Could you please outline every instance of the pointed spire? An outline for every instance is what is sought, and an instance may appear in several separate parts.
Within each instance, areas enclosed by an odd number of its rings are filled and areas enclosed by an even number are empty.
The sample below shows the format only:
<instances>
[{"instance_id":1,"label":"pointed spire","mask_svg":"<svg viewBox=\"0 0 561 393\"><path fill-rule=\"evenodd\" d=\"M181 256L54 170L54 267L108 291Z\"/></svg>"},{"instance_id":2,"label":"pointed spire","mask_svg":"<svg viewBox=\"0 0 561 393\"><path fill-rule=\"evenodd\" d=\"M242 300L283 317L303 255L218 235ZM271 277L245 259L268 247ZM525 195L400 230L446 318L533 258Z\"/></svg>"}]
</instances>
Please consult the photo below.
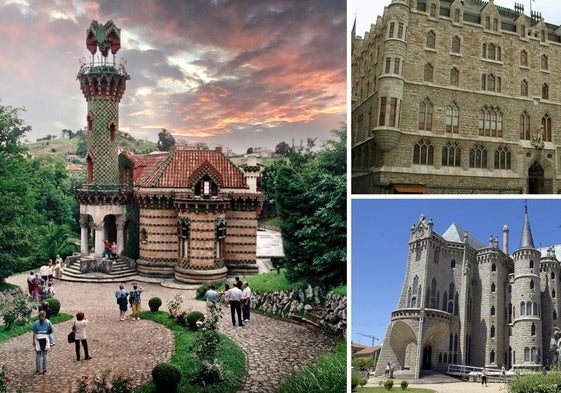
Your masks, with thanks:
<instances>
[{"instance_id":1,"label":"pointed spire","mask_svg":"<svg viewBox=\"0 0 561 393\"><path fill-rule=\"evenodd\" d=\"M524 222L521 239L520 245L519 249L526 248L535 248L534 246L528 215L528 211L527 200L525 200L525 215Z\"/></svg>"}]
</instances>

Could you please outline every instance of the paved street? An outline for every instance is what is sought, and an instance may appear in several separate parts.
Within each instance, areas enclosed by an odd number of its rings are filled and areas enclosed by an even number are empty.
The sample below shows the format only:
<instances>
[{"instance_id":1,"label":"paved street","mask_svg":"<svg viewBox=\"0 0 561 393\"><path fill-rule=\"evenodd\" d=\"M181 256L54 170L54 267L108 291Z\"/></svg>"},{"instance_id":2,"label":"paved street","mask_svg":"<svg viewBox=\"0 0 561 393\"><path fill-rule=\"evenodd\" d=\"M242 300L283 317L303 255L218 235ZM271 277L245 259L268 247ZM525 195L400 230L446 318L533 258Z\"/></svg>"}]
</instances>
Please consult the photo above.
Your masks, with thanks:
<instances>
[{"instance_id":1,"label":"paved street","mask_svg":"<svg viewBox=\"0 0 561 393\"><path fill-rule=\"evenodd\" d=\"M119 321L119 312L113 293L119 286L114 284L78 283L63 281L55 284L56 296L62 303L61 311L74 315L79 310L83 310L90 322L88 329L88 341L92 360L76 362L73 344L66 343L66 337L71 329L72 321L55 325L55 347L50 351L49 370L46 375L35 376L35 356L31 333L14 338L0 344L0 365L5 363L18 382L22 382L27 392L72 392L77 384L76 380L82 376L96 374L108 369L114 374L123 374L131 376L136 384L142 384L151 379L151 370L157 363L169 360L174 350L172 333L160 325L147 320L133 321ZM229 313L225 311L219 327L221 331L236 342L245 351L248 374L242 392L260 393L274 392L275 388L294 370L313 361L333 347L333 341L325 336L319 335L308 327L253 314L251 322L244 327L232 327ZM187 286L183 289L164 287L157 283L140 283L143 288L142 305L144 310L148 309L148 299L156 295L162 299L163 304L161 309L166 310L167 303L178 293L183 297L183 309L205 311L205 302L194 300L195 290ZM26 274L9 277L8 282L25 287ZM127 282L126 289L131 289L131 285Z\"/></svg>"}]
</instances>

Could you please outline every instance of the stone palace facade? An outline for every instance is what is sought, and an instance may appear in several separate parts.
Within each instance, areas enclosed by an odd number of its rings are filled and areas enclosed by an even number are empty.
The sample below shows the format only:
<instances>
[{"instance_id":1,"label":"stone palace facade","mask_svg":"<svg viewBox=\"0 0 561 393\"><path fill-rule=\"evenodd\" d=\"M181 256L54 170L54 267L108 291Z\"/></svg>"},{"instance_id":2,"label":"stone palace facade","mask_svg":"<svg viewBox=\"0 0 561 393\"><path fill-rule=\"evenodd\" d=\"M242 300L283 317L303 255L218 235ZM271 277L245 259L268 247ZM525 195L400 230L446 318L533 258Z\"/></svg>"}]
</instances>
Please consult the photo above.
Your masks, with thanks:
<instances>
[{"instance_id":1,"label":"stone palace facade","mask_svg":"<svg viewBox=\"0 0 561 393\"><path fill-rule=\"evenodd\" d=\"M352 118L351 122L352 168L352 193L519 193L540 194L561 192L561 132L557 131L561 123L561 27L546 23L538 12L525 15L523 4L515 3L513 9L496 6L492 0L392 0L362 38L352 32Z\"/></svg>"},{"instance_id":2,"label":"stone palace facade","mask_svg":"<svg viewBox=\"0 0 561 393\"><path fill-rule=\"evenodd\" d=\"M422 216L417 224L411 227L406 274L397 309L391 315L375 374L383 375L387 362L395 362L397 369L411 369L417 379L423 370L445 370L450 363L480 367L515 369L522 368L536 368L557 362L555 353L550 350L552 338L557 339L556 332L561 314L561 266L553 246L538 250L534 245L529 218L526 210L520 243L511 255L509 248L509 229L505 224L501 248L498 237L491 236L487 246L454 223L442 235L433 231L433 222Z\"/></svg>"}]
</instances>

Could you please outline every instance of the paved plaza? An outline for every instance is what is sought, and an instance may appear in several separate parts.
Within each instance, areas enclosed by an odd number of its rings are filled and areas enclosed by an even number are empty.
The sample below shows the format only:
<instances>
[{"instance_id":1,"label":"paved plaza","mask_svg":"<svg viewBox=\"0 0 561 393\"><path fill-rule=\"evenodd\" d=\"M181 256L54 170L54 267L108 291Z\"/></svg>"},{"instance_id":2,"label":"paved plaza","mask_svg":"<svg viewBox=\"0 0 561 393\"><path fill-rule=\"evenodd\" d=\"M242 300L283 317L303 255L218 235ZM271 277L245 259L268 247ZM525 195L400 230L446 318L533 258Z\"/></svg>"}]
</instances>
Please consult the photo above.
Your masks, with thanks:
<instances>
[{"instance_id":1,"label":"paved plaza","mask_svg":"<svg viewBox=\"0 0 561 393\"><path fill-rule=\"evenodd\" d=\"M57 298L61 301L61 311L73 315L78 311L84 311L90 323L88 327L88 343L92 360L76 362L73 344L66 343L66 336L71 331L72 321L56 324L54 335L57 344L49 353L49 369L46 375L35 376L35 355L31 332L0 343L0 365L5 364L18 383L22 382L26 392L74 392L79 377L95 375L109 369L112 374L123 374L132 377L136 386L151 380L151 370L157 363L169 360L174 350L173 334L163 326L147 320L119 320L119 311L113 293L118 289L118 283L81 283L62 281L54 284ZM245 353L247 374L241 393L272 393L293 371L316 360L320 356L334 348L334 341L309 327L253 313L250 322L244 327L232 327L229 310L224 309L224 314L219 327L220 331L237 343ZM205 302L195 300L195 286L178 284L168 279L162 285L158 282L142 282L142 278L137 277L144 290L142 297L142 310L148 310L148 299L157 295L163 300L161 310L167 310L167 304L179 292L183 300L183 308L189 311L205 311ZM27 273L10 277L7 281L25 288ZM275 240L268 234L264 244L270 245ZM130 291L132 282L127 282L124 287Z\"/></svg>"}]
</instances>

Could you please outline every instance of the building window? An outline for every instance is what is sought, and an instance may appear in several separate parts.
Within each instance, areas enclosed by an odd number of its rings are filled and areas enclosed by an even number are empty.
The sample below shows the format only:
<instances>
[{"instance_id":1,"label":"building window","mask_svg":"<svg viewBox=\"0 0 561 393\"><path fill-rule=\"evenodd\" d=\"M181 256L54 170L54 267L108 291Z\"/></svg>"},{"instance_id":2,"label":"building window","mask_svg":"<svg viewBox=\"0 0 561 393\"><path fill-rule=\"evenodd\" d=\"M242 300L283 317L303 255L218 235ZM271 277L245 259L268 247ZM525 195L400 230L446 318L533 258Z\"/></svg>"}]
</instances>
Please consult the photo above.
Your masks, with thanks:
<instances>
[{"instance_id":1,"label":"building window","mask_svg":"<svg viewBox=\"0 0 561 393\"><path fill-rule=\"evenodd\" d=\"M546 141L551 142L552 140L552 124L551 119L547 114L542 117L542 123L543 141Z\"/></svg>"},{"instance_id":2,"label":"building window","mask_svg":"<svg viewBox=\"0 0 561 393\"><path fill-rule=\"evenodd\" d=\"M488 47L488 51L487 58L493 60L495 59L496 54L495 45L493 44L489 44Z\"/></svg>"},{"instance_id":3,"label":"building window","mask_svg":"<svg viewBox=\"0 0 561 393\"><path fill-rule=\"evenodd\" d=\"M413 163L423 165L433 165L434 157L434 148L430 141L424 139L416 143L414 147Z\"/></svg>"},{"instance_id":4,"label":"building window","mask_svg":"<svg viewBox=\"0 0 561 393\"><path fill-rule=\"evenodd\" d=\"M391 69L391 58L387 56L385 65L385 69L384 73L389 74Z\"/></svg>"},{"instance_id":5,"label":"building window","mask_svg":"<svg viewBox=\"0 0 561 393\"><path fill-rule=\"evenodd\" d=\"M521 89L520 87L521 93L520 91L521 96L528 97L529 92L528 91L528 83L526 80L522 80L521 83Z\"/></svg>"},{"instance_id":6,"label":"building window","mask_svg":"<svg viewBox=\"0 0 561 393\"><path fill-rule=\"evenodd\" d=\"M502 54L501 47L491 43L489 44L484 44L486 43L482 44L482 58L485 58L491 60L497 61L501 61L502 57Z\"/></svg>"},{"instance_id":7,"label":"building window","mask_svg":"<svg viewBox=\"0 0 561 393\"><path fill-rule=\"evenodd\" d=\"M494 18L493 17L492 26L492 30L496 32L498 31L498 19Z\"/></svg>"},{"instance_id":8,"label":"building window","mask_svg":"<svg viewBox=\"0 0 561 393\"><path fill-rule=\"evenodd\" d=\"M495 361L495 351L493 350L491 350L490 355L490 363L494 363Z\"/></svg>"},{"instance_id":9,"label":"building window","mask_svg":"<svg viewBox=\"0 0 561 393\"><path fill-rule=\"evenodd\" d=\"M427 33L426 46L426 47L431 49L435 49L435 46L436 36L434 32L435 31L430 31Z\"/></svg>"},{"instance_id":10,"label":"building window","mask_svg":"<svg viewBox=\"0 0 561 393\"><path fill-rule=\"evenodd\" d=\"M528 66L528 56L526 51L524 50L523 49L520 53L520 65L525 67Z\"/></svg>"},{"instance_id":11,"label":"building window","mask_svg":"<svg viewBox=\"0 0 561 393\"><path fill-rule=\"evenodd\" d=\"M179 257L186 259L188 258L189 242L189 221L186 219L180 219L178 222L178 233L179 253Z\"/></svg>"},{"instance_id":12,"label":"building window","mask_svg":"<svg viewBox=\"0 0 561 393\"><path fill-rule=\"evenodd\" d=\"M451 262L451 268L455 268L456 267L456 263L455 259L452 259Z\"/></svg>"},{"instance_id":13,"label":"building window","mask_svg":"<svg viewBox=\"0 0 561 393\"><path fill-rule=\"evenodd\" d=\"M490 314L491 316L495 316L495 311L496 313L495 309L495 306L491 306Z\"/></svg>"},{"instance_id":14,"label":"building window","mask_svg":"<svg viewBox=\"0 0 561 393\"><path fill-rule=\"evenodd\" d=\"M548 70L548 56L544 54L541 57L541 69L544 70Z\"/></svg>"},{"instance_id":15,"label":"building window","mask_svg":"<svg viewBox=\"0 0 561 393\"><path fill-rule=\"evenodd\" d=\"M461 41L459 37L458 36L454 36L452 39L452 52L455 53L460 53L461 43Z\"/></svg>"},{"instance_id":16,"label":"building window","mask_svg":"<svg viewBox=\"0 0 561 393\"><path fill-rule=\"evenodd\" d=\"M505 146L501 146L495 151L494 158L494 168L497 169L511 169L511 153L509 149Z\"/></svg>"},{"instance_id":17,"label":"building window","mask_svg":"<svg viewBox=\"0 0 561 393\"><path fill-rule=\"evenodd\" d=\"M379 122L379 126L385 126L386 116L387 97L381 97L380 100Z\"/></svg>"},{"instance_id":18,"label":"building window","mask_svg":"<svg viewBox=\"0 0 561 393\"><path fill-rule=\"evenodd\" d=\"M452 104L447 107L446 116L446 132L457 133L459 133L459 111L456 105Z\"/></svg>"},{"instance_id":19,"label":"building window","mask_svg":"<svg viewBox=\"0 0 561 393\"><path fill-rule=\"evenodd\" d=\"M394 61L394 74L399 75L400 75L400 58L395 58Z\"/></svg>"},{"instance_id":20,"label":"building window","mask_svg":"<svg viewBox=\"0 0 561 393\"><path fill-rule=\"evenodd\" d=\"M453 67L450 72L450 84L453 86L458 86L459 84L459 70L455 67Z\"/></svg>"},{"instance_id":21,"label":"building window","mask_svg":"<svg viewBox=\"0 0 561 393\"><path fill-rule=\"evenodd\" d=\"M395 23L396 22L391 22L389 26L388 38L392 38L394 37Z\"/></svg>"},{"instance_id":22,"label":"building window","mask_svg":"<svg viewBox=\"0 0 561 393\"><path fill-rule=\"evenodd\" d=\"M541 32L541 42L545 42L546 40L546 33L543 29Z\"/></svg>"},{"instance_id":23,"label":"building window","mask_svg":"<svg viewBox=\"0 0 561 393\"><path fill-rule=\"evenodd\" d=\"M442 166L452 166L459 167L461 164L461 150L459 146L454 142L448 142L442 149Z\"/></svg>"},{"instance_id":24,"label":"building window","mask_svg":"<svg viewBox=\"0 0 561 393\"><path fill-rule=\"evenodd\" d=\"M484 106L480 111L479 124L479 135L484 136L498 137L502 137L502 115L501 111L497 108Z\"/></svg>"},{"instance_id":25,"label":"building window","mask_svg":"<svg viewBox=\"0 0 561 393\"><path fill-rule=\"evenodd\" d=\"M525 140L530 140L530 116L524 111L520 116L519 125L520 139Z\"/></svg>"},{"instance_id":26,"label":"building window","mask_svg":"<svg viewBox=\"0 0 561 393\"><path fill-rule=\"evenodd\" d=\"M400 22L398 25L398 33L397 37L400 39L404 39L404 24Z\"/></svg>"},{"instance_id":27,"label":"building window","mask_svg":"<svg viewBox=\"0 0 561 393\"><path fill-rule=\"evenodd\" d=\"M436 18L437 14L437 8L435 4L434 3L430 5L429 13L430 17L435 18Z\"/></svg>"},{"instance_id":28,"label":"building window","mask_svg":"<svg viewBox=\"0 0 561 393\"><path fill-rule=\"evenodd\" d=\"M395 127L396 125L397 105L397 98L391 96L390 101L389 120L389 124L387 124L391 127Z\"/></svg>"},{"instance_id":29,"label":"building window","mask_svg":"<svg viewBox=\"0 0 561 393\"><path fill-rule=\"evenodd\" d=\"M225 238L226 238L226 222L223 220L218 220L216 226L216 258L219 259L223 258Z\"/></svg>"},{"instance_id":30,"label":"building window","mask_svg":"<svg viewBox=\"0 0 561 393\"><path fill-rule=\"evenodd\" d=\"M553 319L556 320L557 320L557 314L555 310L553 312Z\"/></svg>"},{"instance_id":31,"label":"building window","mask_svg":"<svg viewBox=\"0 0 561 393\"><path fill-rule=\"evenodd\" d=\"M525 362L529 362L530 360L530 349L529 347L525 347L524 350L524 360Z\"/></svg>"},{"instance_id":32,"label":"building window","mask_svg":"<svg viewBox=\"0 0 561 393\"><path fill-rule=\"evenodd\" d=\"M520 27L520 37L522 38L526 38L526 27L527 26L523 25L521 26Z\"/></svg>"},{"instance_id":33,"label":"building window","mask_svg":"<svg viewBox=\"0 0 561 393\"><path fill-rule=\"evenodd\" d=\"M144 228L142 228L140 232L140 239L141 243L146 243L147 241L147 230Z\"/></svg>"},{"instance_id":34,"label":"building window","mask_svg":"<svg viewBox=\"0 0 561 393\"><path fill-rule=\"evenodd\" d=\"M418 125L418 129L421 130L431 131L432 129L433 105L427 98L420 103L419 110Z\"/></svg>"},{"instance_id":35,"label":"building window","mask_svg":"<svg viewBox=\"0 0 561 393\"><path fill-rule=\"evenodd\" d=\"M426 63L424 69L424 81L431 82L433 81L433 67L430 63Z\"/></svg>"},{"instance_id":36,"label":"building window","mask_svg":"<svg viewBox=\"0 0 561 393\"><path fill-rule=\"evenodd\" d=\"M530 280L530 281L529 285L530 289L534 289L534 285L535 285L533 280Z\"/></svg>"},{"instance_id":37,"label":"building window","mask_svg":"<svg viewBox=\"0 0 561 393\"><path fill-rule=\"evenodd\" d=\"M494 272L496 271L496 265L494 262L491 267L491 271Z\"/></svg>"},{"instance_id":38,"label":"building window","mask_svg":"<svg viewBox=\"0 0 561 393\"><path fill-rule=\"evenodd\" d=\"M550 277L553 281L555 278L555 272L551 272Z\"/></svg>"},{"instance_id":39,"label":"building window","mask_svg":"<svg viewBox=\"0 0 561 393\"><path fill-rule=\"evenodd\" d=\"M534 336L535 336L536 332L536 329L535 324L532 324L531 327L531 335Z\"/></svg>"},{"instance_id":40,"label":"building window","mask_svg":"<svg viewBox=\"0 0 561 393\"><path fill-rule=\"evenodd\" d=\"M534 268L534 264L533 260L530 260L529 263L529 268L532 269Z\"/></svg>"},{"instance_id":41,"label":"building window","mask_svg":"<svg viewBox=\"0 0 561 393\"><path fill-rule=\"evenodd\" d=\"M469 164L470 168L487 168L487 152L485 148L481 145L476 145L470 149Z\"/></svg>"},{"instance_id":42,"label":"building window","mask_svg":"<svg viewBox=\"0 0 561 393\"><path fill-rule=\"evenodd\" d=\"M453 17L454 22L459 23L460 21L460 10L458 9L457 8L454 12L454 19Z\"/></svg>"},{"instance_id":43,"label":"building window","mask_svg":"<svg viewBox=\"0 0 561 393\"><path fill-rule=\"evenodd\" d=\"M485 29L490 30L490 19L491 18L487 17L485 19Z\"/></svg>"},{"instance_id":44,"label":"building window","mask_svg":"<svg viewBox=\"0 0 561 393\"><path fill-rule=\"evenodd\" d=\"M493 294L496 290L496 286L494 282L491 284L491 291Z\"/></svg>"},{"instance_id":45,"label":"building window","mask_svg":"<svg viewBox=\"0 0 561 393\"><path fill-rule=\"evenodd\" d=\"M549 99L549 88L548 84L544 83L542 86L542 99Z\"/></svg>"},{"instance_id":46,"label":"building window","mask_svg":"<svg viewBox=\"0 0 561 393\"><path fill-rule=\"evenodd\" d=\"M526 303L522 302L520 304L520 315L523 316L524 316L526 312L525 311L526 309L525 304Z\"/></svg>"},{"instance_id":47,"label":"building window","mask_svg":"<svg viewBox=\"0 0 561 393\"><path fill-rule=\"evenodd\" d=\"M490 332L490 337L493 338L495 337L495 326L493 325L491 325Z\"/></svg>"}]
</instances>

